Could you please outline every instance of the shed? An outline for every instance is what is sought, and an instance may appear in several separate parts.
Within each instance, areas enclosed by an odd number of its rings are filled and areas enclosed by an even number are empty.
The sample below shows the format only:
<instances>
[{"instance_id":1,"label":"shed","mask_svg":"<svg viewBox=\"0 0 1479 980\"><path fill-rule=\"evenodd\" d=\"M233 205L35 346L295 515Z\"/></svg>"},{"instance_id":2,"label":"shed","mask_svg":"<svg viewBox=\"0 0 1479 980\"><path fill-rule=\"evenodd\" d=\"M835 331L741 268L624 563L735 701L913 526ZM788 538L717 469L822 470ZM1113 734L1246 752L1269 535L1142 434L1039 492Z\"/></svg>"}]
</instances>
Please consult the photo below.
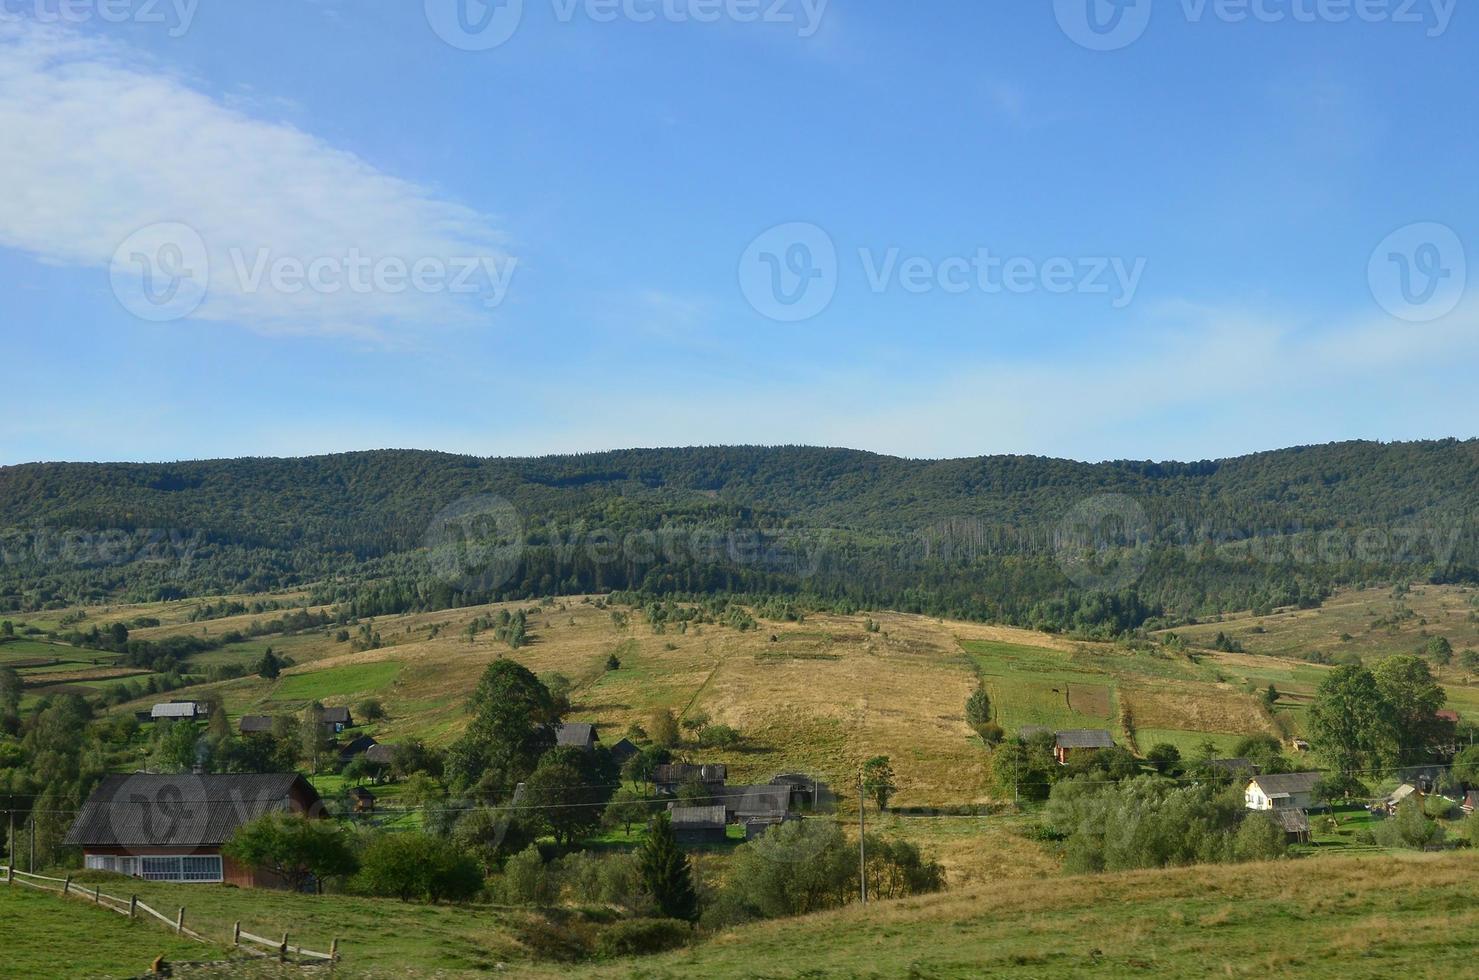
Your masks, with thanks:
<instances>
[{"instance_id":1,"label":"shed","mask_svg":"<svg viewBox=\"0 0 1479 980\"><path fill-rule=\"evenodd\" d=\"M265 715L250 715L242 717L239 723L239 732L244 735L253 734L269 734L273 731L274 723L273 717Z\"/></svg>"},{"instance_id":2,"label":"shed","mask_svg":"<svg viewBox=\"0 0 1479 980\"><path fill-rule=\"evenodd\" d=\"M1091 729L1057 731L1055 742L1055 755L1060 765L1066 765L1074 758L1114 747L1115 743L1112 736L1107 730Z\"/></svg>"},{"instance_id":3,"label":"shed","mask_svg":"<svg viewBox=\"0 0 1479 980\"><path fill-rule=\"evenodd\" d=\"M361 786L354 786L349 789L346 794L355 813L373 813L375 806L375 797L373 793Z\"/></svg>"},{"instance_id":4,"label":"shed","mask_svg":"<svg viewBox=\"0 0 1479 980\"><path fill-rule=\"evenodd\" d=\"M683 807L673 806L670 811L672 826L676 840L681 844L721 843L727 838L726 809L722 806L692 807Z\"/></svg>"},{"instance_id":5,"label":"shed","mask_svg":"<svg viewBox=\"0 0 1479 980\"><path fill-rule=\"evenodd\" d=\"M831 793L829 787L814 777L803 773L783 773L775 776L771 781L771 785L782 785L789 786L791 790L790 806L797 809L810 810L817 809L831 801Z\"/></svg>"},{"instance_id":6,"label":"shed","mask_svg":"<svg viewBox=\"0 0 1479 980\"><path fill-rule=\"evenodd\" d=\"M1263 816L1276 824L1291 842L1307 843L1311 836L1311 828L1307 813L1300 809L1275 809L1261 812ZM1258 819L1251 815L1248 819Z\"/></svg>"},{"instance_id":7,"label":"shed","mask_svg":"<svg viewBox=\"0 0 1479 980\"><path fill-rule=\"evenodd\" d=\"M618 766L623 766L632 758L641 753L639 749L629 738L623 738L609 748L609 753Z\"/></svg>"},{"instance_id":8,"label":"shed","mask_svg":"<svg viewBox=\"0 0 1479 980\"><path fill-rule=\"evenodd\" d=\"M325 707L322 712L321 721L327 728L331 728L334 733L338 733L355 726L349 707Z\"/></svg>"},{"instance_id":9,"label":"shed","mask_svg":"<svg viewBox=\"0 0 1479 980\"><path fill-rule=\"evenodd\" d=\"M82 849L86 868L114 872L150 880L191 883L227 882L246 887L279 887L283 883L270 873L238 864L220 852L239 827L270 812L295 812L324 817L321 797L303 777L295 773L272 774L165 775L145 774L107 776L90 795L63 842Z\"/></svg>"},{"instance_id":10,"label":"shed","mask_svg":"<svg viewBox=\"0 0 1479 980\"><path fill-rule=\"evenodd\" d=\"M593 751L599 739L595 726L589 723L565 723L557 726L556 733L556 746L561 747L575 747L587 752Z\"/></svg>"},{"instance_id":11,"label":"shed","mask_svg":"<svg viewBox=\"0 0 1479 980\"><path fill-rule=\"evenodd\" d=\"M172 701L153 705L149 713L149 720L155 721L164 720L194 720L205 717L209 710L193 701Z\"/></svg>"},{"instance_id":12,"label":"shed","mask_svg":"<svg viewBox=\"0 0 1479 980\"><path fill-rule=\"evenodd\" d=\"M684 763L660 764L653 769L651 781L658 793L675 794L683 784L695 781L702 783L712 792L724 786L727 776L727 767L723 764L696 765Z\"/></svg>"}]
</instances>

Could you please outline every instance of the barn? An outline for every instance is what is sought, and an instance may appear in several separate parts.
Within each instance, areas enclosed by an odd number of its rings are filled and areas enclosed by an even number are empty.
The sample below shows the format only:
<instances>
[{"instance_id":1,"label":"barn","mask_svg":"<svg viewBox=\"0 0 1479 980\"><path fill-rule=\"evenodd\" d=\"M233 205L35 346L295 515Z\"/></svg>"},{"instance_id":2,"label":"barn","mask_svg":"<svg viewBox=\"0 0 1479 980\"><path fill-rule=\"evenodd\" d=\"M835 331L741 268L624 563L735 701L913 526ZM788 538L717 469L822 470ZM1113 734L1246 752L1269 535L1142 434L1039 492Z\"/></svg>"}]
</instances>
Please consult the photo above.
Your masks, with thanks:
<instances>
[{"instance_id":1,"label":"barn","mask_svg":"<svg viewBox=\"0 0 1479 980\"><path fill-rule=\"evenodd\" d=\"M149 880L190 883L229 883L244 887L280 887L282 883L269 873L237 864L220 852L239 827L265 814L275 812L293 812L324 816L321 796L299 774L140 774L107 776L87 800L64 841L83 850L86 868L116 872Z\"/></svg>"}]
</instances>

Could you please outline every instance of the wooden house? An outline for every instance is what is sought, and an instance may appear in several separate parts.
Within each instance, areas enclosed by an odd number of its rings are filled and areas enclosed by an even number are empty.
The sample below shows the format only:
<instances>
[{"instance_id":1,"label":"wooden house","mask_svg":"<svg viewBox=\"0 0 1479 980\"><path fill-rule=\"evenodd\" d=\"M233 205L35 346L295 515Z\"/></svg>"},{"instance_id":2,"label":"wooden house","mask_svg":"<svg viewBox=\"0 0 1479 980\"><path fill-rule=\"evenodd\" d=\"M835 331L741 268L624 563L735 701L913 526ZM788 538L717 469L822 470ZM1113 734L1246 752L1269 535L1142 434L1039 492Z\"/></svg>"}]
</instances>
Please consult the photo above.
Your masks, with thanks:
<instances>
[{"instance_id":1,"label":"wooden house","mask_svg":"<svg viewBox=\"0 0 1479 980\"><path fill-rule=\"evenodd\" d=\"M229 883L244 887L280 887L283 883L269 872L237 864L221 851L240 827L270 812L295 812L324 817L321 797L301 775L285 774L160 775L144 774L107 776L87 800L65 838L65 844L81 848L87 869L111 871L148 880L190 883Z\"/></svg>"}]
</instances>

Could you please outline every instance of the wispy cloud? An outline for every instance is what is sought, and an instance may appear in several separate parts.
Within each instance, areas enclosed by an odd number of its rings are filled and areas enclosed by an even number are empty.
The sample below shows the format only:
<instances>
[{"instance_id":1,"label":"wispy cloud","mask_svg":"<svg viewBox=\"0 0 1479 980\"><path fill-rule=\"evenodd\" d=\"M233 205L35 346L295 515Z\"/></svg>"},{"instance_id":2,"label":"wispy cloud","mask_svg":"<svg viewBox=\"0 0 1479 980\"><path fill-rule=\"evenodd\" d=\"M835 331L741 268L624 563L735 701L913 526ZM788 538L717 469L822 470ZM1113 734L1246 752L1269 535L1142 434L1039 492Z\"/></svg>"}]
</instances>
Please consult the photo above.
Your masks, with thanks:
<instances>
[{"instance_id":1,"label":"wispy cloud","mask_svg":"<svg viewBox=\"0 0 1479 980\"><path fill-rule=\"evenodd\" d=\"M492 298L501 298L489 270L512 271L503 237L489 217L413 182L396 177L298 127L257 117L238 94L214 98L129 48L64 29L16 19L0 27L0 244L57 264L105 268L124 239L156 222L180 222L198 231L210 255L210 290L191 319L238 323L265 333L335 334L392 339L408 331L488 322ZM426 260L454 270L469 265L467 288L389 287L375 275L352 277L344 264L357 261L410 266ZM324 287L325 277L305 288L252 277L262 260L337 268L342 287Z\"/></svg>"}]
</instances>

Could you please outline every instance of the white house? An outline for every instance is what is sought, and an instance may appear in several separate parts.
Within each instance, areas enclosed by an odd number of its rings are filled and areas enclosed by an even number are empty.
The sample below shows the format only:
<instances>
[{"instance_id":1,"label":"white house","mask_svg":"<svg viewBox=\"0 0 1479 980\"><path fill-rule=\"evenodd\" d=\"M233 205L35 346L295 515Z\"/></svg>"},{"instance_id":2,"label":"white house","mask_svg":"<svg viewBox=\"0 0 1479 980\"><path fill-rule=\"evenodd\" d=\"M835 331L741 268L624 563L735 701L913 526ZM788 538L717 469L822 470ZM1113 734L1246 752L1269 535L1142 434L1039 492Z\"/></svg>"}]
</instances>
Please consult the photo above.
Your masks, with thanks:
<instances>
[{"instance_id":1,"label":"white house","mask_svg":"<svg viewBox=\"0 0 1479 980\"><path fill-rule=\"evenodd\" d=\"M1314 790L1322 775L1316 772L1258 775L1248 783L1245 792L1245 804L1248 809L1262 811L1281 809L1308 809L1315 805Z\"/></svg>"}]
</instances>

